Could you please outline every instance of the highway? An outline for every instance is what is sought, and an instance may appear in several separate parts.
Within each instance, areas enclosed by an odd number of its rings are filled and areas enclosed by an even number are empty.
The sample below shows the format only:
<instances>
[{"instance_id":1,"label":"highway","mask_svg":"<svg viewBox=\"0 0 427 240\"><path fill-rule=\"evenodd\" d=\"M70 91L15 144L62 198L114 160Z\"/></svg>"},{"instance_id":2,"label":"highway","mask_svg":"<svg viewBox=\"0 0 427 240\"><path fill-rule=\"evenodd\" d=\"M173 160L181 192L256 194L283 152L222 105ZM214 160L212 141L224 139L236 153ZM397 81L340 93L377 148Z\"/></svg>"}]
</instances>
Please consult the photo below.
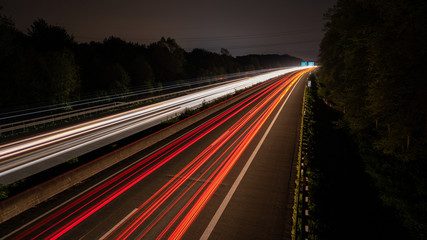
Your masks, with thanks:
<instances>
[{"instance_id":1,"label":"highway","mask_svg":"<svg viewBox=\"0 0 427 240\"><path fill-rule=\"evenodd\" d=\"M288 68L258 75L253 77L239 79L226 84L217 86L180 97L121 113L58 130L45 133L31 137L1 145L0 146L0 184L8 184L64 162L78 156L122 139L142 130L147 129L179 114L183 112L187 109L195 108L203 104L219 97L234 93L237 90L244 89L253 85L267 80L285 73L294 71L299 68Z\"/></svg>"},{"instance_id":2,"label":"highway","mask_svg":"<svg viewBox=\"0 0 427 240\"><path fill-rule=\"evenodd\" d=\"M9 239L192 239L285 239L290 238L290 226L292 207L293 171L302 103L302 98L305 81L301 81L311 69L303 69L266 81L249 97L229 108L182 131L127 160L122 164L106 171L38 206L0 225L0 236ZM146 109L156 115L161 115L166 111L173 111L174 107L163 109Z\"/></svg>"}]
</instances>

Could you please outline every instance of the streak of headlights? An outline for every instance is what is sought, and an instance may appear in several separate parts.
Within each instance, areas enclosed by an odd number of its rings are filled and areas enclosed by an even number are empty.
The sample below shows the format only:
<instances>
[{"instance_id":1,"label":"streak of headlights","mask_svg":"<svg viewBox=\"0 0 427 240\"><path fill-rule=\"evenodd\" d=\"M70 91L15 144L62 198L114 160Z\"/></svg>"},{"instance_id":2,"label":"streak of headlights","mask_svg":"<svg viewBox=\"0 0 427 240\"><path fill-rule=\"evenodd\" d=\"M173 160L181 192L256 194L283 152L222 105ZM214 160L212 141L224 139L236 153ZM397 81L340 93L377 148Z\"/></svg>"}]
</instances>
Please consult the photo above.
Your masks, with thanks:
<instances>
[{"instance_id":1,"label":"streak of headlights","mask_svg":"<svg viewBox=\"0 0 427 240\"><path fill-rule=\"evenodd\" d=\"M113 137L126 137L132 135L134 129L142 130L148 128L177 115L188 109L196 108L204 103L249 87L272 78L294 71L304 69L301 67L297 67L268 73L253 77L247 78L228 84L219 86L162 102L137 109L91 121L74 126L54 131L6 144L0 146L0 178L4 176L46 161L64 156L65 153L70 153L64 161L82 154L78 149L87 148L86 152L98 148L99 144L106 145L116 141ZM70 154L74 154L71 158Z\"/></svg>"}]
</instances>

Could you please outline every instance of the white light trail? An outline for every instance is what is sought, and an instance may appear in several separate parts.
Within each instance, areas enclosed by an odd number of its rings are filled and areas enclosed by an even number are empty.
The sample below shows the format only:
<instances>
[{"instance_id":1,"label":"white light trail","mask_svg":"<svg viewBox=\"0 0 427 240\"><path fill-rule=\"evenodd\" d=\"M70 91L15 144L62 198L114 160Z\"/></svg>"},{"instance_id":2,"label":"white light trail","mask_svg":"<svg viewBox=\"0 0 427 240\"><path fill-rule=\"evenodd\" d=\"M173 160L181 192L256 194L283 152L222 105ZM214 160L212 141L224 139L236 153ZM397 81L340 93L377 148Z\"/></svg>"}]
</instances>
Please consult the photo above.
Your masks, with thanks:
<instances>
[{"instance_id":1,"label":"white light trail","mask_svg":"<svg viewBox=\"0 0 427 240\"><path fill-rule=\"evenodd\" d=\"M58 159L62 154L69 153L63 161L71 159L70 154L76 157L82 154L81 148L85 147L85 151L92 150L116 141L118 137L124 138L144 129L146 129L183 112L187 109L197 108L205 102L209 102L215 99L231 94L235 92L287 73L310 67L294 67L262 74L253 77L243 78L237 81L203 90L190 94L132 110L65 128L42 134L6 144L0 146L0 183L7 183L2 180L2 177L16 172L25 168L31 167L36 164L54 159ZM27 176L15 176L16 180Z\"/></svg>"}]
</instances>

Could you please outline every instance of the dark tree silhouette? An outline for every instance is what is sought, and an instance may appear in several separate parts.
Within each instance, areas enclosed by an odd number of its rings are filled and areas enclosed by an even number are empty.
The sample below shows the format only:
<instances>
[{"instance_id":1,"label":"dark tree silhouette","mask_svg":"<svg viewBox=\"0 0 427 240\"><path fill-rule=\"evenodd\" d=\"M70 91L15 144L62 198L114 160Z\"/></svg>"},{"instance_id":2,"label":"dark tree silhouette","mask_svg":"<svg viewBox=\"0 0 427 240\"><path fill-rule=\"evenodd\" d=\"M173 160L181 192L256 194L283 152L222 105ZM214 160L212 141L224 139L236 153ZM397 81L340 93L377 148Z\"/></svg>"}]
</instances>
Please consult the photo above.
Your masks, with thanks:
<instances>
[{"instance_id":1,"label":"dark tree silhouette","mask_svg":"<svg viewBox=\"0 0 427 240\"><path fill-rule=\"evenodd\" d=\"M375 0L361 0L357 1L339 0L326 16L328 20L325 36L321 43L320 54L321 68L319 74L320 88L319 92L328 102L333 104L344 113L343 121L357 138L367 165L367 170L376 182L383 202L397 211L405 225L416 238L423 239L427 238L427 208L425 201L427 194L427 137L427 83L424 79L427 74L427 69L423 66L427 52L427 15L427 3L423 1Z\"/></svg>"},{"instance_id":2,"label":"dark tree silhouette","mask_svg":"<svg viewBox=\"0 0 427 240\"><path fill-rule=\"evenodd\" d=\"M17 30L10 19L0 15L0 75L1 79L0 84L0 107L6 111L6 107L19 108L56 103L66 103L72 100L106 95L118 92L125 92L133 89L148 88L160 86L166 82L181 80L188 78L197 78L257 69L285 66L292 64L299 64L300 59L295 58L285 55L251 55L248 62L245 57L234 58L227 49L222 48L220 54L200 49L195 49L189 53L184 51L173 38L163 38L147 47L136 43L127 42L117 37L108 37L103 42L75 43L73 36L69 35L64 28L51 25L42 19L36 19L25 34Z\"/></svg>"}]
</instances>

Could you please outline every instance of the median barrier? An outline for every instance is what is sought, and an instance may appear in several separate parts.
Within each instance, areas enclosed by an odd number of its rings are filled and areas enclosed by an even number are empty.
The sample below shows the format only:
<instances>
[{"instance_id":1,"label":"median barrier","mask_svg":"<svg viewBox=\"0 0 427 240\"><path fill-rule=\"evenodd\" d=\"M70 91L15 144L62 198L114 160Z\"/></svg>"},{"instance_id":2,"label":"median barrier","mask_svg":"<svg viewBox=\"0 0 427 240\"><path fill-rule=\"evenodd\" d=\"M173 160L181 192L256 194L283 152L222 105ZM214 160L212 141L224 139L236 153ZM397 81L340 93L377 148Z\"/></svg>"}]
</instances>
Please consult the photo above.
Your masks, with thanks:
<instances>
[{"instance_id":1,"label":"median barrier","mask_svg":"<svg viewBox=\"0 0 427 240\"><path fill-rule=\"evenodd\" d=\"M148 136L90 162L39 185L17 195L0 202L0 223L1 223L33 207L62 192L92 176L137 153L150 146L163 140L201 120L243 99L259 89L257 88L243 93L226 101L209 108Z\"/></svg>"}]
</instances>

